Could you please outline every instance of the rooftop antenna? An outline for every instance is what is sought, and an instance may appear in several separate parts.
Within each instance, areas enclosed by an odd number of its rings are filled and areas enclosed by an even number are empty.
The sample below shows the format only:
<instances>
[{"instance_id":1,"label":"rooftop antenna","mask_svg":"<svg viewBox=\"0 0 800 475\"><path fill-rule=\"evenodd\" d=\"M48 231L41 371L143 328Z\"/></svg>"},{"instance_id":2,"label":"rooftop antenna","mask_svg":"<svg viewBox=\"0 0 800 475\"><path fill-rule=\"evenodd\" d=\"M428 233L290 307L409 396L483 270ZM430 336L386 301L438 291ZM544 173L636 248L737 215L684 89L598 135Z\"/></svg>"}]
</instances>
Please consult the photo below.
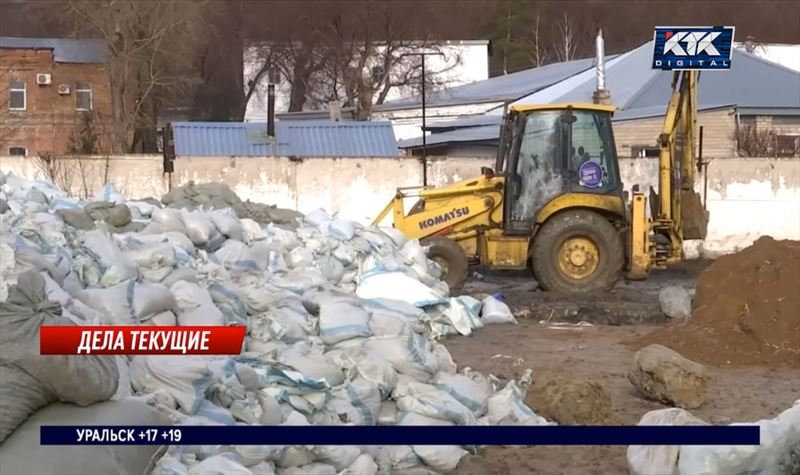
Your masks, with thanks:
<instances>
[{"instance_id":1,"label":"rooftop antenna","mask_svg":"<svg viewBox=\"0 0 800 475\"><path fill-rule=\"evenodd\" d=\"M604 54L604 40L602 34L602 29L600 29L596 38L596 89L594 92L592 97L595 104L610 104L611 94L606 88Z\"/></svg>"}]
</instances>

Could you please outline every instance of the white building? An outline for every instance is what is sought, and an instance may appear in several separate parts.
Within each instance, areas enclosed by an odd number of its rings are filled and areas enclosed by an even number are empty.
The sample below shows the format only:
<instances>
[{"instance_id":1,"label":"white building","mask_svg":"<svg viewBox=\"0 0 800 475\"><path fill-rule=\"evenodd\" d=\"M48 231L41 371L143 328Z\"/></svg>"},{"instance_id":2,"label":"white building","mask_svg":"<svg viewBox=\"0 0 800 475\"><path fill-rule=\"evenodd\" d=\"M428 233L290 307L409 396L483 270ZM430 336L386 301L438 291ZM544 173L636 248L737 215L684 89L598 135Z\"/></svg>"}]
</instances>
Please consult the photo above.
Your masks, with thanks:
<instances>
[{"instance_id":1,"label":"white building","mask_svg":"<svg viewBox=\"0 0 800 475\"><path fill-rule=\"evenodd\" d=\"M800 44L756 44L751 49L751 53L759 57L793 70L800 72ZM747 43L733 43L736 48L747 49Z\"/></svg>"},{"instance_id":2,"label":"white building","mask_svg":"<svg viewBox=\"0 0 800 475\"><path fill-rule=\"evenodd\" d=\"M487 79L489 75L489 61L488 40L465 40L463 41L447 41L436 48L443 55L439 56L427 56L425 62L427 76L440 87L453 87ZM245 122L266 121L267 113L267 90L271 79L276 86L276 95L275 110L276 114L287 112L290 100L291 85L272 70L269 74L264 74L258 82L254 93L246 105ZM244 50L243 65L244 85L248 84L263 64L262 53L266 45L262 43L246 46ZM410 85L399 87L392 87L385 100L390 101L416 94L418 86Z\"/></svg>"}]
</instances>

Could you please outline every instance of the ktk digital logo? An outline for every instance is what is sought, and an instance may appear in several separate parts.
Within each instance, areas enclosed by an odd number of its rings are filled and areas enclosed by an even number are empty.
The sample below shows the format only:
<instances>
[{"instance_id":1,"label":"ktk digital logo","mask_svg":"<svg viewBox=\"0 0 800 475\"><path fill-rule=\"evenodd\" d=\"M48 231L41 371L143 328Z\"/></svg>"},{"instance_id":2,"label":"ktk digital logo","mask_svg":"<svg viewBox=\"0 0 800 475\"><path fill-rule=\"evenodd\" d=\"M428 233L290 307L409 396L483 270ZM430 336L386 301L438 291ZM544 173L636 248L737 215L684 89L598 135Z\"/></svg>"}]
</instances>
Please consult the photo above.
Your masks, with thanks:
<instances>
[{"instance_id":1,"label":"ktk digital logo","mask_svg":"<svg viewBox=\"0 0 800 475\"><path fill-rule=\"evenodd\" d=\"M653 69L668 70L730 70L731 55L734 33L734 27L720 27L655 27L654 39Z\"/></svg>"}]
</instances>

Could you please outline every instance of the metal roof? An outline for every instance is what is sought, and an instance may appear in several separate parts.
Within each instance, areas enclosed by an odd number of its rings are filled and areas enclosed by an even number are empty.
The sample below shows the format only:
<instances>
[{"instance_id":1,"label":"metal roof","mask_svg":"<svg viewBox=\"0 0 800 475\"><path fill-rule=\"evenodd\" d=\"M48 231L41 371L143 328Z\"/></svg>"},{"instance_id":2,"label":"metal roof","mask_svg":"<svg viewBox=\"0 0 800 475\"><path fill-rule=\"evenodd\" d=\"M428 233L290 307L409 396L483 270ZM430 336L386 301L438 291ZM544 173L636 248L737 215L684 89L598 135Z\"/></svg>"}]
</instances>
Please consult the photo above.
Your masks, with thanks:
<instances>
[{"instance_id":1,"label":"metal roof","mask_svg":"<svg viewBox=\"0 0 800 475\"><path fill-rule=\"evenodd\" d=\"M710 110L725 107L735 107L745 113L753 110L765 115L786 115L800 109L800 73L734 48L732 54L731 69L723 72L709 71L700 73L697 110ZM664 116L671 91L672 73L651 69L653 42L648 42L638 48L606 62L606 82L611 93L611 102L619 107L612 120L619 121ZM427 137L427 144L486 141L488 132L494 131L494 141L498 138L502 107L498 107L481 116L440 123L427 128L435 133ZM512 105L534 105L571 102L591 102L596 83L595 69L587 69L514 101ZM421 146L421 137L401 141L401 149Z\"/></svg>"},{"instance_id":2,"label":"metal roof","mask_svg":"<svg viewBox=\"0 0 800 475\"><path fill-rule=\"evenodd\" d=\"M321 157L396 157L400 153L390 121L359 122L311 121L276 121L276 138L269 138L266 133L267 123L245 122L177 122L172 124L176 156L260 156Z\"/></svg>"},{"instance_id":3,"label":"metal roof","mask_svg":"<svg viewBox=\"0 0 800 475\"><path fill-rule=\"evenodd\" d=\"M11 49L49 49L53 50L54 58L56 62L68 63L101 63L105 62L108 56L108 50L104 41L97 39L76 39L54 38L34 38L12 37L0 37L0 48Z\"/></svg>"},{"instance_id":4,"label":"metal roof","mask_svg":"<svg viewBox=\"0 0 800 475\"><path fill-rule=\"evenodd\" d=\"M511 101L552 85L585 70L592 68L594 64L594 58L587 58L578 60L556 63L471 83L455 87L442 89L426 95L426 107L448 106L477 103ZM375 107L374 110L379 111L409 108L416 108L421 106L421 96L417 95L411 97L396 99ZM606 58L615 58L614 54Z\"/></svg>"}]
</instances>

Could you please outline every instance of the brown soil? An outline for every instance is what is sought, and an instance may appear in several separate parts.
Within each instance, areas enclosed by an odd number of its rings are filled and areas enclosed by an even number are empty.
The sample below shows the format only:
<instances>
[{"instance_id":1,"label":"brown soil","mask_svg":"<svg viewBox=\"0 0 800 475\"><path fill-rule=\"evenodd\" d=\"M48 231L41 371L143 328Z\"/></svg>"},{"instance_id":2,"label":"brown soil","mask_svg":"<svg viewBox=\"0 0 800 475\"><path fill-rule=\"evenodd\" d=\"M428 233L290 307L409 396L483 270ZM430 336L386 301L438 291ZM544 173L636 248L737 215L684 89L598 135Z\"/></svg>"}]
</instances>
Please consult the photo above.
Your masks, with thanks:
<instances>
[{"instance_id":1,"label":"brown soil","mask_svg":"<svg viewBox=\"0 0 800 475\"><path fill-rule=\"evenodd\" d=\"M653 326L610 326L550 328L531 320L521 319L519 325L490 325L467 337L450 337L443 341L460 367L468 366L486 374L490 373L506 378L517 378L525 368L532 368L534 380L546 372L558 372L575 381L591 379L600 383L610 393L612 406L611 424L635 425L647 411L667 407L658 403L642 399L628 380L626 374L634 353L623 342L652 331ZM800 398L800 368L772 368L765 366L727 367L708 367L709 374L708 398L702 407L690 412L711 423L724 424L753 421L774 417ZM478 455L465 457L454 472L459 475L592 474L627 474L626 446L538 446L504 447L498 446L482 449Z\"/></svg>"},{"instance_id":2,"label":"brown soil","mask_svg":"<svg viewBox=\"0 0 800 475\"><path fill-rule=\"evenodd\" d=\"M699 277L692 317L688 322L674 322L630 343L637 349L650 343L658 343L669 347L691 359L708 365L757 365L764 364L800 367L800 241L777 241L769 237L762 237L751 246L738 253L720 257Z\"/></svg>"}]
</instances>

